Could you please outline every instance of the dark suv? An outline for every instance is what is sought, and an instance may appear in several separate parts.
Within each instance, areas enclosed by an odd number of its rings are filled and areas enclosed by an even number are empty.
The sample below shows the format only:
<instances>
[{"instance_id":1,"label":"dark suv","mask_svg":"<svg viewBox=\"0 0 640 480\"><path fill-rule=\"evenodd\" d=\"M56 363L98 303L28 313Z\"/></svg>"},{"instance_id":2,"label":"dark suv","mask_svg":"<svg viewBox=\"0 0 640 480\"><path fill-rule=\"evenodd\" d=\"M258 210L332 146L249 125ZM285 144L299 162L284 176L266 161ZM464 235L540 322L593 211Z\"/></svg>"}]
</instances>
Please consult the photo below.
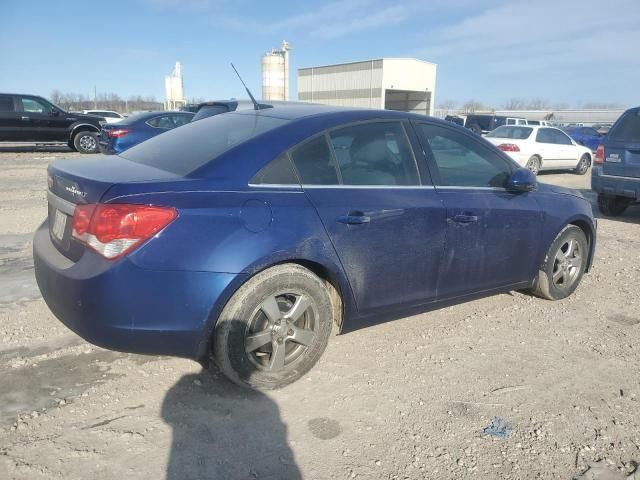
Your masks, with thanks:
<instances>
[{"instance_id":1,"label":"dark suv","mask_svg":"<svg viewBox=\"0 0 640 480\"><path fill-rule=\"evenodd\" d=\"M598 193L598 205L602 213L609 216L617 216L622 214L630 204L640 202L640 107L636 107L626 111L611 128L608 134L603 141L597 148L592 175L592 189Z\"/></svg>"},{"instance_id":2,"label":"dark suv","mask_svg":"<svg viewBox=\"0 0 640 480\"><path fill-rule=\"evenodd\" d=\"M8 94L0 93L0 142L65 142L73 149L81 153L98 153L97 135L100 130L100 123L105 118L78 113L69 113L40 96L21 94Z\"/></svg>"}]
</instances>

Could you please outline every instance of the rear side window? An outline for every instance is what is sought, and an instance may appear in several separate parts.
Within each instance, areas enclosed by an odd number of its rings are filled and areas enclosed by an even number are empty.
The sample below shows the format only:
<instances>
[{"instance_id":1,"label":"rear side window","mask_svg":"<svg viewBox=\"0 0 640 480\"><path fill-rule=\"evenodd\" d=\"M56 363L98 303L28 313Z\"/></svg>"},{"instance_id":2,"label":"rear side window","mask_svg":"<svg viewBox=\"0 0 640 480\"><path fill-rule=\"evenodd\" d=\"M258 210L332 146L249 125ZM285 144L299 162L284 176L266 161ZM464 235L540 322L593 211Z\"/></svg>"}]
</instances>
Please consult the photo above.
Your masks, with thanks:
<instances>
[{"instance_id":1,"label":"rear side window","mask_svg":"<svg viewBox=\"0 0 640 480\"><path fill-rule=\"evenodd\" d=\"M339 184L337 173L325 136L320 136L299 146L294 149L291 154L292 159L302 183L309 185L335 185Z\"/></svg>"},{"instance_id":2,"label":"rear side window","mask_svg":"<svg viewBox=\"0 0 640 480\"><path fill-rule=\"evenodd\" d=\"M11 96L7 95L0 95L0 112L14 112L14 108L13 99Z\"/></svg>"},{"instance_id":3,"label":"rear side window","mask_svg":"<svg viewBox=\"0 0 640 480\"><path fill-rule=\"evenodd\" d=\"M344 185L367 185L404 186L419 185L419 178L416 164L402 124L398 122L378 122L352 126L332 131L330 136L336 159Z\"/></svg>"},{"instance_id":4,"label":"rear side window","mask_svg":"<svg viewBox=\"0 0 640 480\"><path fill-rule=\"evenodd\" d=\"M281 155L272 161L263 168L251 179L250 184L257 185L299 185L298 180L292 166L288 155L286 153Z\"/></svg>"},{"instance_id":5,"label":"rear side window","mask_svg":"<svg viewBox=\"0 0 640 480\"><path fill-rule=\"evenodd\" d=\"M172 117L168 115L162 115L164 116L159 116L151 119L146 122L150 126L155 128L166 129L171 129L175 127Z\"/></svg>"},{"instance_id":6,"label":"rear side window","mask_svg":"<svg viewBox=\"0 0 640 480\"><path fill-rule=\"evenodd\" d=\"M541 143L555 143L554 137L552 129L546 128L540 128L537 133L536 138L536 142Z\"/></svg>"},{"instance_id":7,"label":"rear side window","mask_svg":"<svg viewBox=\"0 0 640 480\"><path fill-rule=\"evenodd\" d=\"M230 113L226 115L216 116L190 123L181 127L156 136L125 151L120 155L125 159L171 172L180 175L186 175L212 161L226 151L246 141L263 133L286 124L289 120L254 114L244 114Z\"/></svg>"},{"instance_id":8,"label":"rear side window","mask_svg":"<svg viewBox=\"0 0 640 480\"><path fill-rule=\"evenodd\" d=\"M611 129L608 134L609 140L624 142L640 142L640 110L626 112Z\"/></svg>"}]
</instances>

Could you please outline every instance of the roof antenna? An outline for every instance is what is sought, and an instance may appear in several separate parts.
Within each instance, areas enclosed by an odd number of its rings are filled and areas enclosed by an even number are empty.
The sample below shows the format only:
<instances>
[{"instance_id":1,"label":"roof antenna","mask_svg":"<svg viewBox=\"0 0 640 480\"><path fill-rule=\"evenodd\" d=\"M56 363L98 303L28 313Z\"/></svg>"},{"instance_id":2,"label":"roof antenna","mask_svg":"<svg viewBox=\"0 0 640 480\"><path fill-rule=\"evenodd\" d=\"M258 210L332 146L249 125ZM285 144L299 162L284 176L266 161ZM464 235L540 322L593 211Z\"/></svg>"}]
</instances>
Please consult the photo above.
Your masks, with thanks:
<instances>
[{"instance_id":1,"label":"roof antenna","mask_svg":"<svg viewBox=\"0 0 640 480\"><path fill-rule=\"evenodd\" d=\"M254 106L255 111L256 110L260 110L262 109L261 105L257 102L241 77L233 63L231 63L231 65L236 74L245 88L245 89L249 96Z\"/></svg>"}]
</instances>

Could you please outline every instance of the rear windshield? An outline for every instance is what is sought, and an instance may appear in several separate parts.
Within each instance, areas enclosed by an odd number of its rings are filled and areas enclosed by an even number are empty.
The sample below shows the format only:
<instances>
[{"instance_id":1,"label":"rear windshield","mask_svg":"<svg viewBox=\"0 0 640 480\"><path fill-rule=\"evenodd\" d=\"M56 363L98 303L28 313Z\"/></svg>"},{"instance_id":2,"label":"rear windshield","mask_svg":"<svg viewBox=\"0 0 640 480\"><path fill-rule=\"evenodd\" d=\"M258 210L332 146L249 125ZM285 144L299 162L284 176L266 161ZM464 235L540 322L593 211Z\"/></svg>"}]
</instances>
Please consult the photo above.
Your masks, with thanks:
<instances>
[{"instance_id":1,"label":"rear windshield","mask_svg":"<svg viewBox=\"0 0 640 480\"><path fill-rule=\"evenodd\" d=\"M636 110L634 111L626 112L616 124L611 129L608 134L610 140L630 143L631 142L640 142L640 110Z\"/></svg>"},{"instance_id":2,"label":"rear windshield","mask_svg":"<svg viewBox=\"0 0 640 480\"><path fill-rule=\"evenodd\" d=\"M525 139L529 138L532 132L532 128L522 127L505 126L501 126L486 135L488 137L498 138L521 139Z\"/></svg>"},{"instance_id":3,"label":"rear windshield","mask_svg":"<svg viewBox=\"0 0 640 480\"><path fill-rule=\"evenodd\" d=\"M288 120L252 114L229 113L200 120L166 132L150 139L125 151L120 155L125 159L138 163L150 166L184 176L203 166L233 147L267 131L286 124Z\"/></svg>"}]
</instances>

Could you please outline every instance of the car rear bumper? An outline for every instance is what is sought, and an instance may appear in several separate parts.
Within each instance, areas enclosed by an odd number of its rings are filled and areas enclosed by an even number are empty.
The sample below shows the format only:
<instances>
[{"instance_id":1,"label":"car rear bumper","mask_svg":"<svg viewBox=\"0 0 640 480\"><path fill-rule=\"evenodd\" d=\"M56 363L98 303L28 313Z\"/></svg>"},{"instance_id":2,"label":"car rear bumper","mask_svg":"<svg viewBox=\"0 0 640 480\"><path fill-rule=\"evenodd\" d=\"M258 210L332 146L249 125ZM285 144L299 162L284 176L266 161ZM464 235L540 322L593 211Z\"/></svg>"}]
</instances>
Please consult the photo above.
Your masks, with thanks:
<instances>
[{"instance_id":1,"label":"car rear bumper","mask_svg":"<svg viewBox=\"0 0 640 480\"><path fill-rule=\"evenodd\" d=\"M212 324L210 320L213 311L219 311L217 304L230 284L237 279L238 275L223 273L145 270L125 258L115 261L108 261L88 250L75 264L62 255L51 242L47 221L36 232L33 248L36 280L44 299L51 310L62 323L89 342L105 348L131 353L178 356L198 359L207 354Z\"/></svg>"},{"instance_id":2,"label":"car rear bumper","mask_svg":"<svg viewBox=\"0 0 640 480\"><path fill-rule=\"evenodd\" d=\"M640 178L607 175L603 174L601 166L594 166L592 170L591 185L593 190L600 194L625 197L636 200L640 199Z\"/></svg>"}]
</instances>

